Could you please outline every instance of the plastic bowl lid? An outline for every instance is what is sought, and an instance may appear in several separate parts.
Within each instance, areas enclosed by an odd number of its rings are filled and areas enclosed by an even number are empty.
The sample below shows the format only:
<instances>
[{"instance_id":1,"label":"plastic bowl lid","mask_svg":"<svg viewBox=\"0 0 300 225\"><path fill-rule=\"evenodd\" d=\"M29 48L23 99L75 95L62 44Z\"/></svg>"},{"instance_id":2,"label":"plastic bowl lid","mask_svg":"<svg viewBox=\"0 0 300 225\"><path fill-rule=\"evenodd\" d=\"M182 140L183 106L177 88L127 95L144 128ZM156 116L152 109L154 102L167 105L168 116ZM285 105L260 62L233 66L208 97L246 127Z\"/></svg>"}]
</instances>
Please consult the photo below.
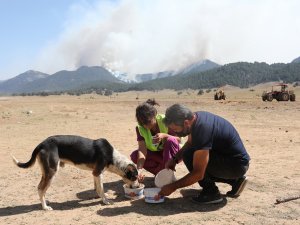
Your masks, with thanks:
<instances>
[{"instance_id":1,"label":"plastic bowl lid","mask_svg":"<svg viewBox=\"0 0 300 225\"><path fill-rule=\"evenodd\" d=\"M174 171L169 169L164 169L162 170L156 175L155 180L155 185L158 187L163 187L163 186L171 183L177 180L176 179L176 178L174 174Z\"/></svg>"}]
</instances>

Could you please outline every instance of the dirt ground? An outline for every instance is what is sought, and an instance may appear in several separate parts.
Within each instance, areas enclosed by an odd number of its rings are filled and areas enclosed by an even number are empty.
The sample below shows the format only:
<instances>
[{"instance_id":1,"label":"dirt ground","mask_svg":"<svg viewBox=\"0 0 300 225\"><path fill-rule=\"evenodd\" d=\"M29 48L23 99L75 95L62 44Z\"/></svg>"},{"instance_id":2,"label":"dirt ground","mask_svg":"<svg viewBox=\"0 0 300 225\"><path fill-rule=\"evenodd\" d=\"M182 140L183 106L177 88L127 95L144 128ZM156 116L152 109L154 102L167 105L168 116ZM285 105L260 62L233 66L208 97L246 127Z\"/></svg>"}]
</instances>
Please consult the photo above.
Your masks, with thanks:
<instances>
[{"instance_id":1,"label":"dirt ground","mask_svg":"<svg viewBox=\"0 0 300 225\"><path fill-rule=\"evenodd\" d=\"M149 92L131 92L115 94L110 97L95 95L32 97L0 97L0 224L42 224L46 225L69 224L128 224L132 225L159 224L300 224L300 199L274 205L278 197L300 196L300 99L300 88L296 89L297 102L262 102L260 97L263 87L259 86L255 88L242 90L231 87L226 88L227 99L223 101L213 101L213 92L198 96L196 91L187 90L180 92L171 91ZM49 136L57 134L74 134L96 139L102 137L107 138L115 148L127 156L137 148L135 129L135 106L148 98L155 98L161 105L157 110L163 114L166 108L174 103L183 103L195 111L202 110L217 114L231 121L237 129L252 159L248 173L249 182L241 196L237 199L225 198L223 203L210 206L200 206L190 201L190 196L201 190L197 184L176 191L161 204L147 204L143 199L131 201L124 197L123 183L117 175L106 172L104 176L104 188L109 198L114 201L114 205L105 205L101 203L93 189L93 181L91 172L81 170L68 165L60 170L48 191L46 197L54 211L42 211L37 192L37 185L40 179L40 171L38 164L27 170L16 167L11 160L10 153L23 162L27 161L36 145ZM178 164L176 174L177 179L183 176L188 172L183 164ZM146 174L146 186L153 186L154 180L152 174ZM230 188L224 184L218 184L221 193L225 194Z\"/></svg>"}]
</instances>

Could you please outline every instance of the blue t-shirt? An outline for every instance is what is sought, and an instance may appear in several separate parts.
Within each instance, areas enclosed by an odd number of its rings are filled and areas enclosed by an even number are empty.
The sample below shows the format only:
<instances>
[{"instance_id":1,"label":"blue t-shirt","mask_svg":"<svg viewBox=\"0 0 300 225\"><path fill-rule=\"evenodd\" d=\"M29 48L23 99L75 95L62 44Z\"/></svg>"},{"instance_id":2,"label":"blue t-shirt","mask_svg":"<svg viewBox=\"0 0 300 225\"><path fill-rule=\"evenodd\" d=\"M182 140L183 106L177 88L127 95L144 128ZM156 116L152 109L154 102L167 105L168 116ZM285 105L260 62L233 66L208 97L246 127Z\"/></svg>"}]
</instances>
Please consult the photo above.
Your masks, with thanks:
<instances>
[{"instance_id":1,"label":"blue t-shirt","mask_svg":"<svg viewBox=\"0 0 300 225\"><path fill-rule=\"evenodd\" d=\"M223 118L208 112L199 111L195 113L197 118L192 128L192 146L194 150L206 149L207 150L213 151L217 154L221 154L227 156L239 159L247 163L249 162L250 158L246 150L238 133L231 123Z\"/></svg>"}]
</instances>

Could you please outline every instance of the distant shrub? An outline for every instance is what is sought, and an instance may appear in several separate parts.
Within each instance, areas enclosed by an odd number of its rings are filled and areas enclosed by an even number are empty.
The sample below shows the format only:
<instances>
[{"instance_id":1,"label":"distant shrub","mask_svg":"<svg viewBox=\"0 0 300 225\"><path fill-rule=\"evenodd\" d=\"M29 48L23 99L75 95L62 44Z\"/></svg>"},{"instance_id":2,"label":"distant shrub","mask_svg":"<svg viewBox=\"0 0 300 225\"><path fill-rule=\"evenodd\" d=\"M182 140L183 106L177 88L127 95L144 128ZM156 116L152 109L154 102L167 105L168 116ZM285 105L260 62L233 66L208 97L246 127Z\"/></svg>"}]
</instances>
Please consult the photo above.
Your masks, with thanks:
<instances>
[{"instance_id":1,"label":"distant shrub","mask_svg":"<svg viewBox=\"0 0 300 225\"><path fill-rule=\"evenodd\" d=\"M102 90L96 90L96 94L100 95L104 95L103 94Z\"/></svg>"},{"instance_id":2,"label":"distant shrub","mask_svg":"<svg viewBox=\"0 0 300 225\"><path fill-rule=\"evenodd\" d=\"M111 96L113 93L113 91L109 90L105 90L104 93L105 96Z\"/></svg>"},{"instance_id":3,"label":"distant shrub","mask_svg":"<svg viewBox=\"0 0 300 225\"><path fill-rule=\"evenodd\" d=\"M199 90L197 95L203 95L204 93L205 92L201 89Z\"/></svg>"},{"instance_id":4,"label":"distant shrub","mask_svg":"<svg viewBox=\"0 0 300 225\"><path fill-rule=\"evenodd\" d=\"M49 93L45 92L41 92L40 95L41 96L49 96Z\"/></svg>"}]
</instances>

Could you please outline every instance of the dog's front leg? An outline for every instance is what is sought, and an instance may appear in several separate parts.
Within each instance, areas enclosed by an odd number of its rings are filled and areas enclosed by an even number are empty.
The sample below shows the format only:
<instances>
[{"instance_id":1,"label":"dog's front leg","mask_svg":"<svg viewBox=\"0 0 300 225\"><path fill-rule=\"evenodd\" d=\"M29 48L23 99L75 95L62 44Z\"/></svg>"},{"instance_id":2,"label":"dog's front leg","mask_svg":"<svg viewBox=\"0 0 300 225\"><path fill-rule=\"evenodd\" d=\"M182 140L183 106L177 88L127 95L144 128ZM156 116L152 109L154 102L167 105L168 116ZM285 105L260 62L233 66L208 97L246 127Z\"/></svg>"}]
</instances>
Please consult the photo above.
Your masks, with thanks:
<instances>
[{"instance_id":1,"label":"dog's front leg","mask_svg":"<svg viewBox=\"0 0 300 225\"><path fill-rule=\"evenodd\" d=\"M96 191L100 198L102 198L103 203L107 205L112 204L113 204L113 202L108 200L104 192L103 183L102 178L103 180L103 175L101 174L98 176L94 176L94 183Z\"/></svg>"}]
</instances>

